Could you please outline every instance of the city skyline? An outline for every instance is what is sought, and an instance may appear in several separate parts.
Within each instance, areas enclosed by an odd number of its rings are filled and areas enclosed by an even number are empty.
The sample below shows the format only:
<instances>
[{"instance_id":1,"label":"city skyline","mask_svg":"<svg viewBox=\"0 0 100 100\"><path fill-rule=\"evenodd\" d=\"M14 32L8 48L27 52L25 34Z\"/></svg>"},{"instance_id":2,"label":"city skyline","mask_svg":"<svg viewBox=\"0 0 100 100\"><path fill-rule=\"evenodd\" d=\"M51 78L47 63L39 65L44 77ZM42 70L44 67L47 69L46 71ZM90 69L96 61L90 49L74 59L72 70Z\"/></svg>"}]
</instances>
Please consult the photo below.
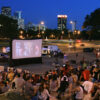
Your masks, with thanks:
<instances>
[{"instance_id":1,"label":"city skyline","mask_svg":"<svg viewBox=\"0 0 100 100\"><path fill-rule=\"evenodd\" d=\"M81 27L84 21L86 15L89 14L95 10L100 7L100 5L99 7L100 1L98 0L93 1L95 0L90 1L92 0L88 0L80 1L82 0L77 0L77 2L74 0L62 0L64 1L60 0L47 0L49 1L45 0L44 1L42 0L32 0L28 1L22 0L20 1L16 0L12 1L8 0L5 1L0 1L0 9L3 6L10 6L12 10L12 14L13 13L16 11L22 11L22 15L25 20L25 23L29 22L33 22L34 24L38 24L42 21L44 21L46 26L49 28L57 28L57 15L62 14L67 15L68 17L67 21L68 19L67 25L70 30L71 28L71 26L70 21L73 20L71 21L76 21L77 23L76 22L76 27L77 29L81 29Z\"/></svg>"}]
</instances>

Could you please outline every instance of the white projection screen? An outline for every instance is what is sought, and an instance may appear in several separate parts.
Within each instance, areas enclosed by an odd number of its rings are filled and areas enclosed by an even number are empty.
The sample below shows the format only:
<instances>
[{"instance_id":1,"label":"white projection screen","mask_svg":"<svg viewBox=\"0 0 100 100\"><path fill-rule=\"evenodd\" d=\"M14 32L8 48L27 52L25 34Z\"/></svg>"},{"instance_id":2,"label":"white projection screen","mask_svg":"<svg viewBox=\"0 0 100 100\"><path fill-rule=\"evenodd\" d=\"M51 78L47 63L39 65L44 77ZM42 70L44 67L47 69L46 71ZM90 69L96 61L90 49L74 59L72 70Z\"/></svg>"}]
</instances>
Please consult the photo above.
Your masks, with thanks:
<instances>
[{"instance_id":1,"label":"white projection screen","mask_svg":"<svg viewBox=\"0 0 100 100\"><path fill-rule=\"evenodd\" d=\"M37 39L39 40L13 40L12 43L12 59L19 59L28 58L32 58L41 57L41 54L42 50L41 52L42 48L42 39Z\"/></svg>"}]
</instances>

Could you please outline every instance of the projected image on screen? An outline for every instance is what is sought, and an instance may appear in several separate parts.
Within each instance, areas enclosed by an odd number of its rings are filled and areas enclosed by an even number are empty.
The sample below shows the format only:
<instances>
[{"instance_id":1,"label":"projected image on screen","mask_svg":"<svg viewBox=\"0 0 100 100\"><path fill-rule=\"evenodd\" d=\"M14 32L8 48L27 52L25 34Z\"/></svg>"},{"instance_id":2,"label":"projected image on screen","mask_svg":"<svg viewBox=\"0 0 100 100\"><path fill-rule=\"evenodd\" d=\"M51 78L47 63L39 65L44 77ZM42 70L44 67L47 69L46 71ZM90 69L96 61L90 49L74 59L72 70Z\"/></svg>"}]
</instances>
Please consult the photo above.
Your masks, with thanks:
<instances>
[{"instance_id":1,"label":"projected image on screen","mask_svg":"<svg viewBox=\"0 0 100 100\"><path fill-rule=\"evenodd\" d=\"M40 57L41 57L41 53L42 41L41 39L37 40L13 40L12 43L12 59L16 59L27 58Z\"/></svg>"}]
</instances>

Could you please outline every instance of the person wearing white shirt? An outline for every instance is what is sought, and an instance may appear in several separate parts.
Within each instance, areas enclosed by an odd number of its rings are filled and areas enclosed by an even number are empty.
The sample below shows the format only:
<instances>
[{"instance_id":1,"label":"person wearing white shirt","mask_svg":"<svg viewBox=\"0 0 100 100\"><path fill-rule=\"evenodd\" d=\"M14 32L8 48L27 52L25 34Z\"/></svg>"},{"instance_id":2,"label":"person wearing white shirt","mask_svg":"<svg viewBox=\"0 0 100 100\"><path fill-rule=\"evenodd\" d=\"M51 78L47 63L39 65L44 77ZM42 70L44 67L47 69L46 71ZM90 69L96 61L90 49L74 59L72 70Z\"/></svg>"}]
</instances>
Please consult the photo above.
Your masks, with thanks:
<instances>
[{"instance_id":1,"label":"person wearing white shirt","mask_svg":"<svg viewBox=\"0 0 100 100\"><path fill-rule=\"evenodd\" d=\"M93 82L89 81L85 81L82 85L84 88L84 90L88 93L84 94L84 99L82 100L91 100L91 92L93 88Z\"/></svg>"}]
</instances>

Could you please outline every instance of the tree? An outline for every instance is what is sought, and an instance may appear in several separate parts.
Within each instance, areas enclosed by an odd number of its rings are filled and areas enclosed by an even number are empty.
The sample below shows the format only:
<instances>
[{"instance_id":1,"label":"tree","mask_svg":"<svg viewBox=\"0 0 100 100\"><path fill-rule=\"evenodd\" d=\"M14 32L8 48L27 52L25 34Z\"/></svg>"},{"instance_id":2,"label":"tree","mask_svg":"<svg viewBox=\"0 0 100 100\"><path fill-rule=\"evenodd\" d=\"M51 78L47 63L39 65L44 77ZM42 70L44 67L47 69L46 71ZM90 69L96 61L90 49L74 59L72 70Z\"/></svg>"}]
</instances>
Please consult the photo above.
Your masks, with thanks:
<instances>
[{"instance_id":1,"label":"tree","mask_svg":"<svg viewBox=\"0 0 100 100\"><path fill-rule=\"evenodd\" d=\"M99 32L100 28L100 8L98 9L97 9L89 15L88 14L85 18L85 20L82 27L83 27L83 30L85 27L86 31L87 35L88 33L88 39L100 39L100 30ZM90 28L89 29L89 27L90 27ZM98 38L98 36L99 36L99 37Z\"/></svg>"},{"instance_id":2,"label":"tree","mask_svg":"<svg viewBox=\"0 0 100 100\"><path fill-rule=\"evenodd\" d=\"M26 36L24 37L29 38L36 38L38 34L38 31L35 31L31 29L28 29L26 33L25 34Z\"/></svg>"},{"instance_id":3,"label":"tree","mask_svg":"<svg viewBox=\"0 0 100 100\"><path fill-rule=\"evenodd\" d=\"M67 38L68 32L68 30L63 30L63 31L55 29L46 29L45 34L45 38L47 36L49 39L53 34L55 37L55 39L61 39L61 36L63 36L63 38Z\"/></svg>"},{"instance_id":4,"label":"tree","mask_svg":"<svg viewBox=\"0 0 100 100\"><path fill-rule=\"evenodd\" d=\"M17 20L15 20L6 16L2 15L0 15L0 37L3 38L18 38L18 29Z\"/></svg>"},{"instance_id":5,"label":"tree","mask_svg":"<svg viewBox=\"0 0 100 100\"><path fill-rule=\"evenodd\" d=\"M86 28L88 26L100 26L100 8L98 9L97 9L89 15L88 14L85 18L85 20L83 24L83 28Z\"/></svg>"}]
</instances>

